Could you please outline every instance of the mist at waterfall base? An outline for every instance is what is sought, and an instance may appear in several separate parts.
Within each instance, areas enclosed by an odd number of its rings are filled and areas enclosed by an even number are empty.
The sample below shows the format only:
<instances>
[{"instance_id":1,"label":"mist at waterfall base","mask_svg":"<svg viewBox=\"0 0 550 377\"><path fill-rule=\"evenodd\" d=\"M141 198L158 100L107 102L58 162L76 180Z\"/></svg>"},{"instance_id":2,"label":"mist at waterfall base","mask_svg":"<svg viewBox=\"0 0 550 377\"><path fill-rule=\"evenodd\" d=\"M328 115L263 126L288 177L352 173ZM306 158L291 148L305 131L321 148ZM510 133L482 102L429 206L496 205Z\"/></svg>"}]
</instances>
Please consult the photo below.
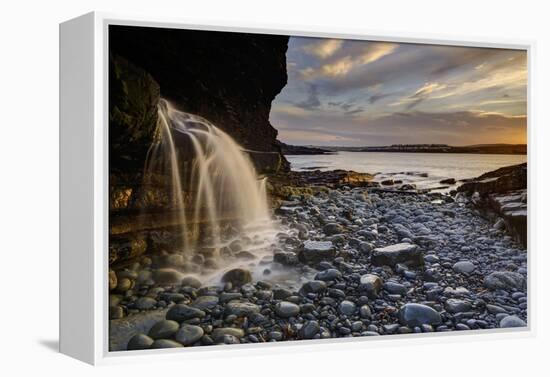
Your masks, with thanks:
<instances>
[{"instance_id":1,"label":"mist at waterfall base","mask_svg":"<svg viewBox=\"0 0 550 377\"><path fill-rule=\"evenodd\" d=\"M174 223L178 225L178 247L167 252L181 256L174 259L182 262L171 267L198 278L204 283L219 284L222 274L234 268L244 268L250 271L255 281L264 278L264 270L269 267L270 280L295 280L290 271L272 269L271 264L278 226L272 219L266 193L266 178L260 179L248 155L230 136L204 118L177 110L167 100L161 100L158 109L158 120L155 138L148 152L144 170L144 185L150 184L159 175L167 177L170 183L170 198L172 210L167 212L166 216L174 216Z\"/></svg>"}]
</instances>

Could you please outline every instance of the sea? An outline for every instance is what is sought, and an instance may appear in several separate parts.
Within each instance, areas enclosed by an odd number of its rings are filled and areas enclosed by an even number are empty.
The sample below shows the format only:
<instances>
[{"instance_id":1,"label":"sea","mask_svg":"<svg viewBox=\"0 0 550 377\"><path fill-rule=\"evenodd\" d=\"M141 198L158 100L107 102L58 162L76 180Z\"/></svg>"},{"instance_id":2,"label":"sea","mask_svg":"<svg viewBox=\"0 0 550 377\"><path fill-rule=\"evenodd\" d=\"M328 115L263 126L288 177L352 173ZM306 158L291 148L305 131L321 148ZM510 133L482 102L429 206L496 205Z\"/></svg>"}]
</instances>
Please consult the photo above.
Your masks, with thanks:
<instances>
[{"instance_id":1,"label":"sea","mask_svg":"<svg viewBox=\"0 0 550 377\"><path fill-rule=\"evenodd\" d=\"M522 163L527 161L527 155L479 154L429 153L368 152L342 152L332 154L318 155L291 155L285 156L291 164L291 169L297 171L314 170L318 169L323 171L336 169L351 170L375 175L373 180L379 182L390 179L402 181L402 184L415 184L417 189L430 189L436 191L448 191L460 184L459 180L474 178L484 173L503 167ZM442 185L440 181L453 177L458 183Z\"/></svg>"}]
</instances>

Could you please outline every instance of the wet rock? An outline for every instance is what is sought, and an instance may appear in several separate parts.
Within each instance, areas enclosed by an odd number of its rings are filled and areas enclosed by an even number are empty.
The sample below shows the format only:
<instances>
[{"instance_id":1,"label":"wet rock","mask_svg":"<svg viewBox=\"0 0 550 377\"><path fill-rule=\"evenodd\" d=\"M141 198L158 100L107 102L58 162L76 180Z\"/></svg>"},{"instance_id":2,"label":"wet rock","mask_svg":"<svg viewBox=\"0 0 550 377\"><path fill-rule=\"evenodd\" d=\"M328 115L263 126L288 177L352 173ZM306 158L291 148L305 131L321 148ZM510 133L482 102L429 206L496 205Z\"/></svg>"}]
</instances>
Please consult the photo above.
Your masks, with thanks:
<instances>
[{"instance_id":1,"label":"wet rock","mask_svg":"<svg viewBox=\"0 0 550 377\"><path fill-rule=\"evenodd\" d=\"M109 270L109 290L114 290L117 286L117 277L116 273L112 270Z\"/></svg>"},{"instance_id":2,"label":"wet rock","mask_svg":"<svg viewBox=\"0 0 550 377\"><path fill-rule=\"evenodd\" d=\"M283 300L289 297L293 294L291 290L284 288L276 288L272 290L273 294L273 298L277 300Z\"/></svg>"},{"instance_id":3,"label":"wet rock","mask_svg":"<svg viewBox=\"0 0 550 377\"><path fill-rule=\"evenodd\" d=\"M192 276L186 276L181 280L181 284L183 287L188 286L199 289L202 285L201 281L197 278Z\"/></svg>"},{"instance_id":4,"label":"wet rock","mask_svg":"<svg viewBox=\"0 0 550 377\"><path fill-rule=\"evenodd\" d=\"M455 299L448 299L445 303L445 307L446 311L453 314L462 312L466 312L470 310L471 310L472 306L469 302L463 300Z\"/></svg>"},{"instance_id":5,"label":"wet rock","mask_svg":"<svg viewBox=\"0 0 550 377\"><path fill-rule=\"evenodd\" d=\"M185 304L176 304L170 308L166 315L166 320L172 320L178 322L182 322L190 319L197 318L203 318L206 314L205 312L197 308L192 307Z\"/></svg>"},{"instance_id":6,"label":"wet rock","mask_svg":"<svg viewBox=\"0 0 550 377\"><path fill-rule=\"evenodd\" d=\"M222 292L219 297L219 301L222 305L223 304L227 303L233 300L237 300L241 298L242 298L242 294L238 292Z\"/></svg>"},{"instance_id":7,"label":"wet rock","mask_svg":"<svg viewBox=\"0 0 550 377\"><path fill-rule=\"evenodd\" d=\"M119 319L124 317L124 308L118 305L114 306L110 306L109 309L109 318L112 319Z\"/></svg>"},{"instance_id":8,"label":"wet rock","mask_svg":"<svg viewBox=\"0 0 550 377\"><path fill-rule=\"evenodd\" d=\"M372 312L369 306L367 305L362 305L359 310L359 314L361 318L371 318L372 314Z\"/></svg>"},{"instance_id":9,"label":"wet rock","mask_svg":"<svg viewBox=\"0 0 550 377\"><path fill-rule=\"evenodd\" d=\"M156 323L149 331L148 336L154 339L165 339L170 338L178 331L179 327L179 323L175 321L171 320L164 320Z\"/></svg>"},{"instance_id":10,"label":"wet rock","mask_svg":"<svg viewBox=\"0 0 550 377\"><path fill-rule=\"evenodd\" d=\"M382 279L378 275L370 274L366 274L360 277L360 289L366 293L368 297L373 298L377 297L381 289L383 284Z\"/></svg>"},{"instance_id":11,"label":"wet rock","mask_svg":"<svg viewBox=\"0 0 550 377\"><path fill-rule=\"evenodd\" d=\"M440 314L432 308L426 305L415 303L409 303L402 306L399 310L398 316L401 324L411 327L426 325L437 325L442 323L442 319Z\"/></svg>"},{"instance_id":12,"label":"wet rock","mask_svg":"<svg viewBox=\"0 0 550 377\"><path fill-rule=\"evenodd\" d=\"M416 245L408 243L401 243L381 248L375 248L371 256L371 261L373 265L378 266L388 265L393 267L400 263L410 266L422 266L424 263L423 255Z\"/></svg>"},{"instance_id":13,"label":"wet rock","mask_svg":"<svg viewBox=\"0 0 550 377\"><path fill-rule=\"evenodd\" d=\"M276 262L286 266L290 266L297 265L299 262L298 258L295 252L286 251L288 252L282 251L274 254L273 259Z\"/></svg>"},{"instance_id":14,"label":"wet rock","mask_svg":"<svg viewBox=\"0 0 550 377\"><path fill-rule=\"evenodd\" d=\"M401 284L394 282L390 281L385 283L384 282L383 289L392 294L396 294L401 295L403 296L407 294L407 288L402 284Z\"/></svg>"},{"instance_id":15,"label":"wet rock","mask_svg":"<svg viewBox=\"0 0 550 377\"><path fill-rule=\"evenodd\" d=\"M367 242L361 242L358 246L359 249L362 253L367 254L371 253L373 249L373 245Z\"/></svg>"},{"instance_id":16,"label":"wet rock","mask_svg":"<svg viewBox=\"0 0 550 377\"><path fill-rule=\"evenodd\" d=\"M235 253L235 257L239 259L246 260L252 260L256 259L256 256L252 253L248 251L244 250L246 251L242 251Z\"/></svg>"},{"instance_id":17,"label":"wet rock","mask_svg":"<svg viewBox=\"0 0 550 377\"><path fill-rule=\"evenodd\" d=\"M311 264L317 264L324 260L332 260L336 255L336 251L334 246L331 241L305 241L298 253L298 258L302 263Z\"/></svg>"},{"instance_id":18,"label":"wet rock","mask_svg":"<svg viewBox=\"0 0 550 377\"><path fill-rule=\"evenodd\" d=\"M303 284L300 290L300 294L305 295L303 296L310 294L310 293L317 294L321 293L325 291L327 287L326 283L323 281L313 280L315 281L310 281Z\"/></svg>"},{"instance_id":19,"label":"wet rock","mask_svg":"<svg viewBox=\"0 0 550 377\"><path fill-rule=\"evenodd\" d=\"M320 272L315 275L315 280L326 281L332 281L343 278L341 272L335 269L331 268Z\"/></svg>"},{"instance_id":20,"label":"wet rock","mask_svg":"<svg viewBox=\"0 0 550 377\"><path fill-rule=\"evenodd\" d=\"M175 340L185 346L188 346L200 340L204 334L204 330L200 326L190 325L183 325L177 332L175 335Z\"/></svg>"},{"instance_id":21,"label":"wet rock","mask_svg":"<svg viewBox=\"0 0 550 377\"><path fill-rule=\"evenodd\" d=\"M508 290L520 290L525 288L526 284L525 278L521 274L513 272L507 271L497 271L492 273L485 277L484 284L487 288L495 290L497 289Z\"/></svg>"},{"instance_id":22,"label":"wet rock","mask_svg":"<svg viewBox=\"0 0 550 377\"><path fill-rule=\"evenodd\" d=\"M300 330L300 334L303 339L312 339L318 334L320 330L320 326L318 322L314 320L313 320L306 322L306 323Z\"/></svg>"},{"instance_id":23,"label":"wet rock","mask_svg":"<svg viewBox=\"0 0 550 377\"><path fill-rule=\"evenodd\" d=\"M219 298L215 296L200 296L192 303L192 307L202 310L210 310L214 308L218 305L219 301Z\"/></svg>"},{"instance_id":24,"label":"wet rock","mask_svg":"<svg viewBox=\"0 0 550 377\"><path fill-rule=\"evenodd\" d=\"M348 316L350 316L354 314L356 310L356 305L353 301L343 300L338 307L340 314Z\"/></svg>"},{"instance_id":25,"label":"wet rock","mask_svg":"<svg viewBox=\"0 0 550 377\"><path fill-rule=\"evenodd\" d=\"M240 317L250 316L260 312L260 308L259 306L249 302L232 301L227 303L225 307L225 316L234 315Z\"/></svg>"},{"instance_id":26,"label":"wet rock","mask_svg":"<svg viewBox=\"0 0 550 377\"><path fill-rule=\"evenodd\" d=\"M140 350L149 349L154 342L154 339L144 334L135 334L129 341L127 345L127 350Z\"/></svg>"},{"instance_id":27,"label":"wet rock","mask_svg":"<svg viewBox=\"0 0 550 377\"><path fill-rule=\"evenodd\" d=\"M239 328L226 327L224 328L215 328L212 332L212 337L216 343L217 342L222 341L225 336L232 336L238 339L244 337L245 333L244 330Z\"/></svg>"},{"instance_id":28,"label":"wet rock","mask_svg":"<svg viewBox=\"0 0 550 377\"><path fill-rule=\"evenodd\" d=\"M499 324L500 327L503 328L525 327L526 327L527 323L518 317L513 315L511 316L507 316L502 319Z\"/></svg>"},{"instance_id":29,"label":"wet rock","mask_svg":"<svg viewBox=\"0 0 550 377\"><path fill-rule=\"evenodd\" d=\"M124 278L118 279L118 282L115 290L119 293L124 293L128 291L134 287L134 281L129 278Z\"/></svg>"},{"instance_id":30,"label":"wet rock","mask_svg":"<svg viewBox=\"0 0 550 377\"><path fill-rule=\"evenodd\" d=\"M182 273L174 269L170 268L162 268L154 271L153 274L153 278L156 283L159 284L175 285L180 284L184 277Z\"/></svg>"},{"instance_id":31,"label":"wet rock","mask_svg":"<svg viewBox=\"0 0 550 377\"><path fill-rule=\"evenodd\" d=\"M472 262L468 261L460 261L456 263L452 267L455 272L467 275L471 274L475 269L476 268L474 264Z\"/></svg>"},{"instance_id":32,"label":"wet rock","mask_svg":"<svg viewBox=\"0 0 550 377\"><path fill-rule=\"evenodd\" d=\"M240 268L236 268L228 271L222 276L221 281L225 283L230 283L236 286L241 286L248 283L252 282L252 276L250 271Z\"/></svg>"},{"instance_id":33,"label":"wet rock","mask_svg":"<svg viewBox=\"0 0 550 377\"><path fill-rule=\"evenodd\" d=\"M340 225L336 223L327 223L323 228L323 232L327 235L332 235L339 234L343 232L343 227Z\"/></svg>"},{"instance_id":34,"label":"wet rock","mask_svg":"<svg viewBox=\"0 0 550 377\"><path fill-rule=\"evenodd\" d=\"M172 348L176 348L183 347L183 345L173 340L167 339L158 339L153 342L153 343L150 348L153 349Z\"/></svg>"},{"instance_id":35,"label":"wet rock","mask_svg":"<svg viewBox=\"0 0 550 377\"><path fill-rule=\"evenodd\" d=\"M141 310L148 310L152 309L156 306L157 302L155 299L148 297L140 297L135 303L135 308Z\"/></svg>"},{"instance_id":36,"label":"wet rock","mask_svg":"<svg viewBox=\"0 0 550 377\"><path fill-rule=\"evenodd\" d=\"M275 305L275 311L278 316L284 318L294 317L298 315L300 312L300 307L297 305L293 303L287 301L283 301L278 303Z\"/></svg>"}]
</instances>

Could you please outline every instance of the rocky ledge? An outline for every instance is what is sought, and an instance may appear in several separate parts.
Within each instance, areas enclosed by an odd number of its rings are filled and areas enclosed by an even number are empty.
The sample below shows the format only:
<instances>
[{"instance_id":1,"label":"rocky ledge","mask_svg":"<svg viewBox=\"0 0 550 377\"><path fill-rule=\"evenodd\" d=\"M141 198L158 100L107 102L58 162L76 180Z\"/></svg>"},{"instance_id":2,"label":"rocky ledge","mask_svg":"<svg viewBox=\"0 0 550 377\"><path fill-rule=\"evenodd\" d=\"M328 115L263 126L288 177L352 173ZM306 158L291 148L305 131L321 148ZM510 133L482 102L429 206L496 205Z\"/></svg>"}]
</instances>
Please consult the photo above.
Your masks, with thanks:
<instances>
[{"instance_id":1,"label":"rocky ledge","mask_svg":"<svg viewBox=\"0 0 550 377\"><path fill-rule=\"evenodd\" d=\"M506 167L484 174L477 178L468 181L463 184L457 189L458 193L456 199L459 201L472 203L478 209L482 215L495 223L495 227L500 228L506 228L512 236L526 247L528 235L527 230L527 163Z\"/></svg>"},{"instance_id":2,"label":"rocky ledge","mask_svg":"<svg viewBox=\"0 0 550 377\"><path fill-rule=\"evenodd\" d=\"M204 285L197 279L173 270L159 270L147 257L123 273L113 274L111 305L112 350L181 347L221 344L274 342L299 339L312 339L489 329L527 326L527 256L525 248L507 233L506 229L479 215L477 209L466 203L443 199L441 194L410 194L371 192L370 188L336 184L337 188L327 188L308 194L288 196L277 214L281 229L273 248L273 262L263 270L264 279L254 279L246 269L226 273L218 285ZM271 278L275 271L295 271L300 280L274 283ZM155 318L134 323L135 315L149 318L148 313ZM129 313L127 318L113 319Z\"/></svg>"}]
</instances>

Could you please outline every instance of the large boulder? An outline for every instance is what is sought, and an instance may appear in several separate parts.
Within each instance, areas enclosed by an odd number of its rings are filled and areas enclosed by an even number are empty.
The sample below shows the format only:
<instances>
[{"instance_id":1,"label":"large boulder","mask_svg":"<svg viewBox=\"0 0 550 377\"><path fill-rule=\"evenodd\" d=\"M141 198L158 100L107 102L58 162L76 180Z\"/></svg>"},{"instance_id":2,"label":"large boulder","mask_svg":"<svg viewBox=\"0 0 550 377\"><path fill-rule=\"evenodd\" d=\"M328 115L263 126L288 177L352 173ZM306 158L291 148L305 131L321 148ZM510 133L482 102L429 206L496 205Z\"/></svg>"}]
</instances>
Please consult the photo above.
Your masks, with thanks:
<instances>
[{"instance_id":1,"label":"large boulder","mask_svg":"<svg viewBox=\"0 0 550 377\"><path fill-rule=\"evenodd\" d=\"M381 248L375 248L371 256L371 263L376 266L381 266L385 265L393 267L398 264L402 264L413 267L422 266L424 263L423 253L419 250L417 245L406 243L400 243Z\"/></svg>"}]
</instances>

